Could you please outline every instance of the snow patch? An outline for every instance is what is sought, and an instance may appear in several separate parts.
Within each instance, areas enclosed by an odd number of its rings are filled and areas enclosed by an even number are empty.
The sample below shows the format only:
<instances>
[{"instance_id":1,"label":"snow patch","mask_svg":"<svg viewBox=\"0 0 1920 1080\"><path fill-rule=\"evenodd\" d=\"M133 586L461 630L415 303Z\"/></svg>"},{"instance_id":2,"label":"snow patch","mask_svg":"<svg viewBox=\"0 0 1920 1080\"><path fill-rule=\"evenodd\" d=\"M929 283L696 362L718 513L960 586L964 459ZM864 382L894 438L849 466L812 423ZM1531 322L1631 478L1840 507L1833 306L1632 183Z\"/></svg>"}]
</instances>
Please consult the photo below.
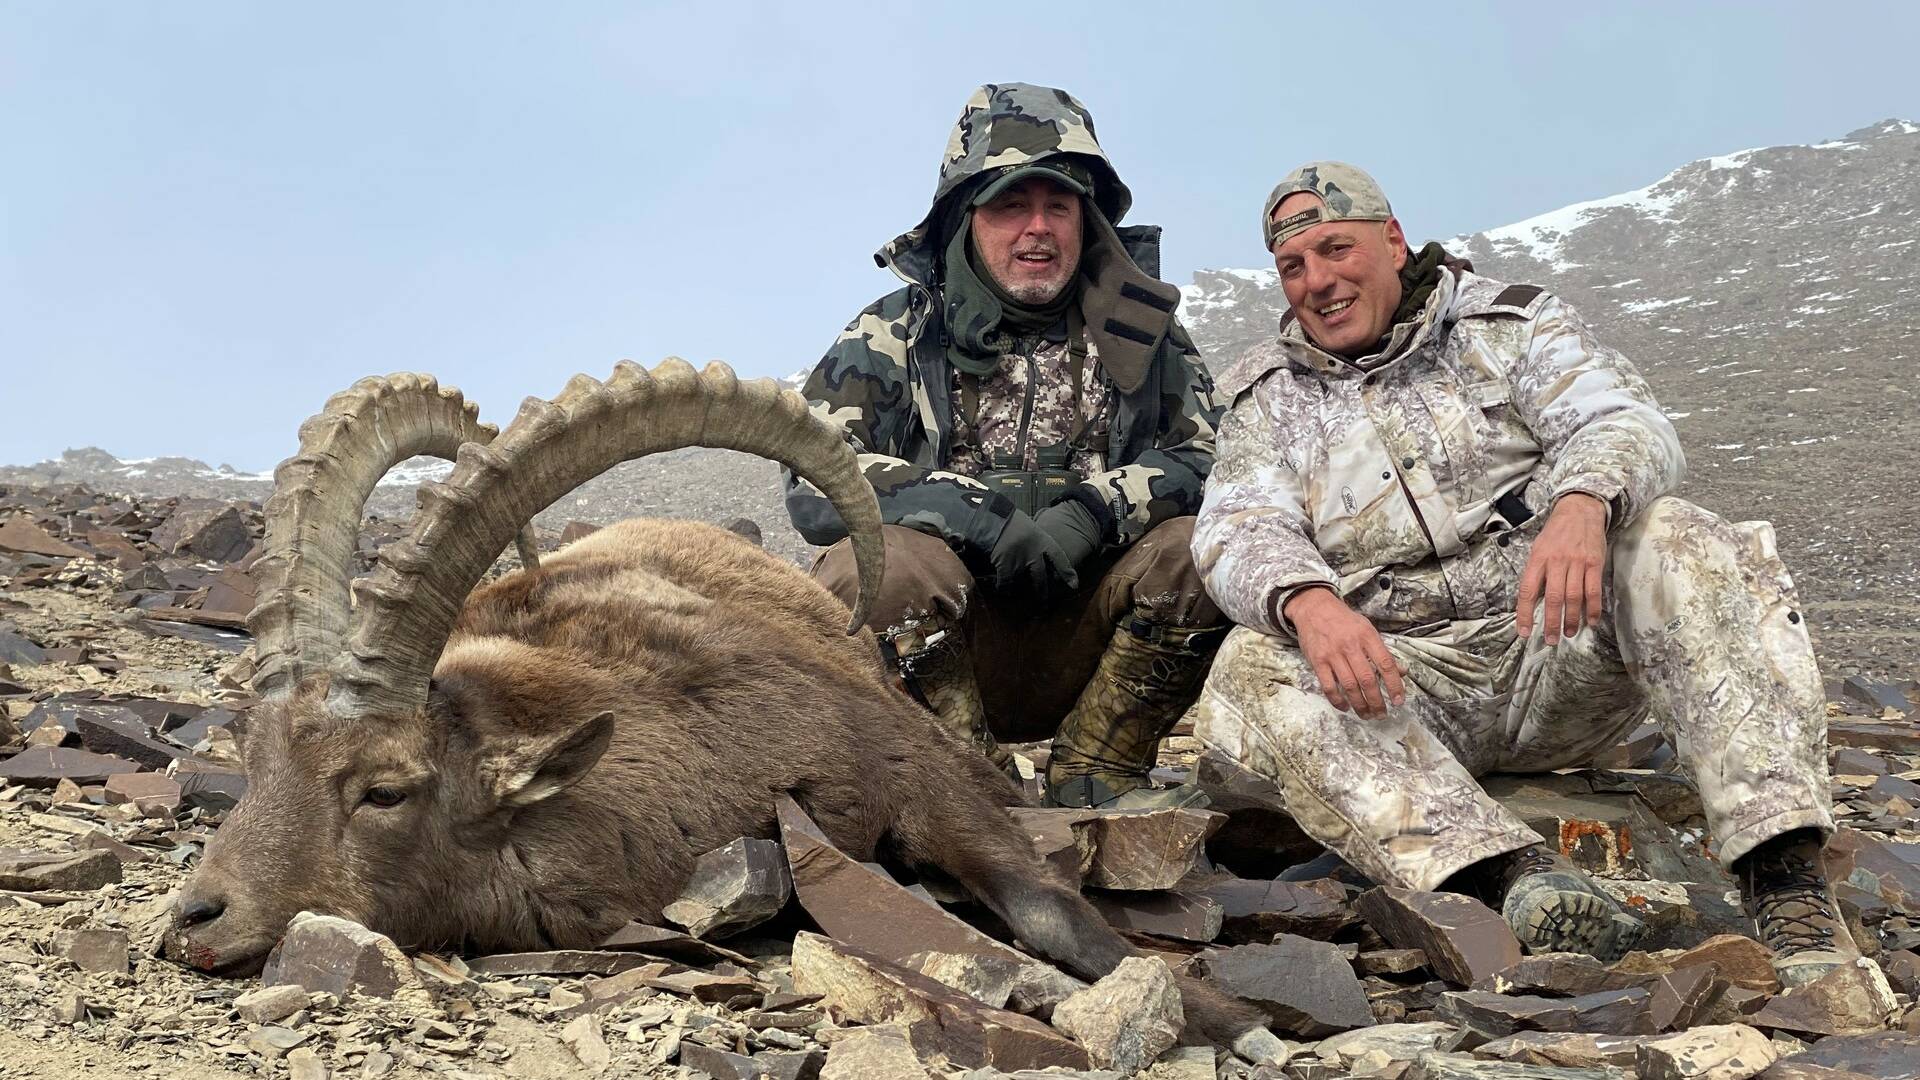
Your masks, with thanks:
<instances>
[{"instance_id":1,"label":"snow patch","mask_svg":"<svg viewBox=\"0 0 1920 1080\"><path fill-rule=\"evenodd\" d=\"M1686 303L1693 299L1690 295L1677 298L1658 300L1638 301L1628 302L1621 305L1621 310L1630 313L1641 313Z\"/></svg>"}]
</instances>

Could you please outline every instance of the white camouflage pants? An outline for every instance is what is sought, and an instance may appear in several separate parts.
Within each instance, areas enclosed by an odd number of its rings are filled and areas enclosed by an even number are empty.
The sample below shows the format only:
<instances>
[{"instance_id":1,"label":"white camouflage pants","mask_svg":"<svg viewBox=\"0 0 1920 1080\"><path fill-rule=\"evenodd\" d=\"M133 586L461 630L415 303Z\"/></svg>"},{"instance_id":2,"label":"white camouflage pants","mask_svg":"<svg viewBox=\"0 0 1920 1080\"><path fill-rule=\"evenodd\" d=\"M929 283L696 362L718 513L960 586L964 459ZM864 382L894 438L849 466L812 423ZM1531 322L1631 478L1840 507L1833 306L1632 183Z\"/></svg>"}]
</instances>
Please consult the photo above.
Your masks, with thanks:
<instances>
[{"instance_id":1,"label":"white camouflage pants","mask_svg":"<svg viewBox=\"0 0 1920 1080\"><path fill-rule=\"evenodd\" d=\"M1769 838L1803 826L1831 830L1822 685L1796 595L1766 522L1730 523L1686 501L1666 496L1612 539L1607 605L1611 618L1549 648L1537 623L1531 640L1517 641L1513 615L1445 624L1430 632L1382 635L1387 647L1408 669L1407 701L1376 722L1333 708L1320 693L1311 667L1291 642L1239 626L1222 645L1194 714L1200 740L1277 782L1301 828L1378 883L1428 890L1477 861L1543 840L1484 792L1474 777L1487 772L1537 772L1582 765L1648 716L1655 715L1700 792L1720 860L1728 864Z\"/></svg>"}]
</instances>

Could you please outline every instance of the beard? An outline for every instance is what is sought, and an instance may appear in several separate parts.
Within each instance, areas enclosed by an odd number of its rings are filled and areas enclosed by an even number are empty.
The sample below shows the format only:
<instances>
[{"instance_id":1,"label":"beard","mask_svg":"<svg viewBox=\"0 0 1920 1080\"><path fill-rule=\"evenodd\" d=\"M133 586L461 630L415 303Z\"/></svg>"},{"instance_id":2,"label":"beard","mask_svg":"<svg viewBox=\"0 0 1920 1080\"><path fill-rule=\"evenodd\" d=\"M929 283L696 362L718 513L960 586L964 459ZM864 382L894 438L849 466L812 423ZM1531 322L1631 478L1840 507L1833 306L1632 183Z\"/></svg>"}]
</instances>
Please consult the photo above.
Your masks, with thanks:
<instances>
[{"instance_id":1,"label":"beard","mask_svg":"<svg viewBox=\"0 0 1920 1080\"><path fill-rule=\"evenodd\" d=\"M1023 305L1039 307L1053 303L1072 282L1077 271L1078 260L1064 258L1058 246L1051 244L1040 244L1010 253L1010 271L1016 271L1023 265L1018 260L1021 255L1045 254L1053 256L1053 262L1049 264L1052 271L1044 280L1026 277L1016 282L1007 282L998 271L993 273L995 284L1005 293Z\"/></svg>"},{"instance_id":2,"label":"beard","mask_svg":"<svg viewBox=\"0 0 1920 1080\"><path fill-rule=\"evenodd\" d=\"M1003 291L1024 305L1037 307L1047 305L1059 297L1068 283L1068 279L1063 275L1060 280L1043 282L1026 282L1010 287L1002 284Z\"/></svg>"}]
</instances>

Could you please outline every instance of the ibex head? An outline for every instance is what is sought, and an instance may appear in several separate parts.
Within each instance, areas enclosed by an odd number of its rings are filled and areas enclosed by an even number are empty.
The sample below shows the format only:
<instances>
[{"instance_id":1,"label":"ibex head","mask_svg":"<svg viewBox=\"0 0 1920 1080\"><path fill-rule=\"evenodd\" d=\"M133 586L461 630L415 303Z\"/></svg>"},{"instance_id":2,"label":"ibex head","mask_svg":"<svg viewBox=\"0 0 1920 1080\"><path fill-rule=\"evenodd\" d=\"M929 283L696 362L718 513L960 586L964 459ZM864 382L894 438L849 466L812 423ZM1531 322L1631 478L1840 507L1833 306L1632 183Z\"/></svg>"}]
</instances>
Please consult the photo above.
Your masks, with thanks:
<instances>
[{"instance_id":1,"label":"ibex head","mask_svg":"<svg viewBox=\"0 0 1920 1080\"><path fill-rule=\"evenodd\" d=\"M302 427L300 452L280 467L269 504L259 603L249 620L259 654L258 705L242 742L249 792L215 836L178 900L164 945L169 956L203 970L238 973L258 966L297 911L343 914L410 944L562 940L580 936L566 921L593 917L560 898L514 894L516 839L535 831L548 858L564 859L569 844L589 844L610 825L542 813L548 801L588 774L610 743L622 701L597 680L508 637L466 638L446 649L465 599L504 548L539 511L613 465L648 454L693 445L741 450L781 461L828 494L854 535L864 591L848 631L860 626L881 566L878 508L850 447L795 394L764 380L742 385L723 364L700 371L671 359L651 372L623 362L606 383L577 376L554 402L531 399L497 441L458 394L417 375L362 381ZM374 575L348 588L360 513L375 483L394 463L422 452L458 460L448 480L424 486L409 538L388 546ZM522 533L522 560L538 558Z\"/></svg>"}]
</instances>

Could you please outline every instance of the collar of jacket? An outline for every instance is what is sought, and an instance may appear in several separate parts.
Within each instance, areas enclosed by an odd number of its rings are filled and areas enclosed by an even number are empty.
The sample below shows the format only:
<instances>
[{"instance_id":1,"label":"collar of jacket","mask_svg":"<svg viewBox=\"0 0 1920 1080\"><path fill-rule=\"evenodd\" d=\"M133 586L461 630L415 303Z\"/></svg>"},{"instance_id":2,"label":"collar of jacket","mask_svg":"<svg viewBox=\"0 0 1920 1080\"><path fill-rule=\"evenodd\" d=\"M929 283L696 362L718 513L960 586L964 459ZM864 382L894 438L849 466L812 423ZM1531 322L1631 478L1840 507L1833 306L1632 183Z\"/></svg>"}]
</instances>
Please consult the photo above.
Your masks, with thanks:
<instances>
[{"instance_id":1,"label":"collar of jacket","mask_svg":"<svg viewBox=\"0 0 1920 1080\"><path fill-rule=\"evenodd\" d=\"M1277 344L1279 353L1294 364L1335 378L1362 377L1391 369L1419 351L1431 341L1437 341L1449 322L1461 270L1449 267L1441 274L1439 282L1423 308L1420 317L1395 324L1384 348L1366 356L1350 359L1319 348L1308 339L1301 324L1289 311L1284 319Z\"/></svg>"},{"instance_id":2,"label":"collar of jacket","mask_svg":"<svg viewBox=\"0 0 1920 1080\"><path fill-rule=\"evenodd\" d=\"M1122 394L1133 394L1146 384L1153 358L1167 339L1178 303L1179 289L1158 279L1162 230L1158 225L1114 227L1099 213L1089 213L1081 273L1084 279L1082 303L1087 333L1099 355L1101 369ZM941 308L939 258L925 223L885 244L874 256L876 263L923 292L931 318L938 319Z\"/></svg>"}]
</instances>

